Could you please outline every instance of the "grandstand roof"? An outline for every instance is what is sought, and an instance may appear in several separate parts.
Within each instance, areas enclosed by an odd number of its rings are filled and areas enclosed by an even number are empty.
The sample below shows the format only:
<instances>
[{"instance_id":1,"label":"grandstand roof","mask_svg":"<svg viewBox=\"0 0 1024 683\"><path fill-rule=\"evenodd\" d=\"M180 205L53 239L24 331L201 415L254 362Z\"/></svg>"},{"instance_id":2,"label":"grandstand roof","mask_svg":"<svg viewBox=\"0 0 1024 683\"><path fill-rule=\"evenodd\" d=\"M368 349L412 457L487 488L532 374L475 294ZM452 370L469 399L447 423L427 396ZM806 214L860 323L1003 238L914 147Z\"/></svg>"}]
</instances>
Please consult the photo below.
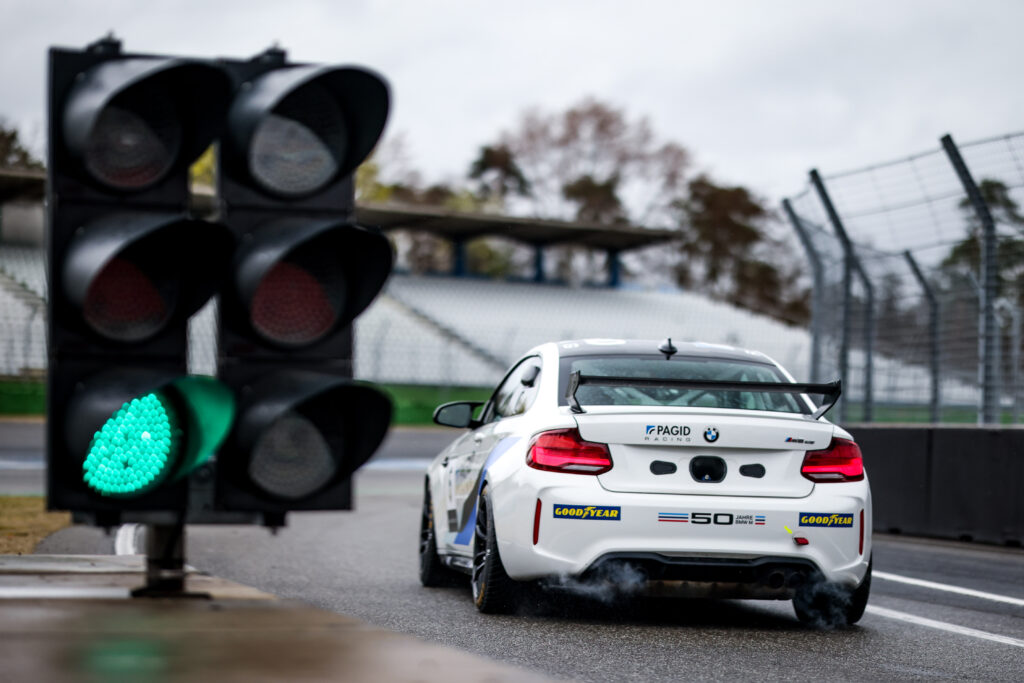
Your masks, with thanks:
<instances>
[{"instance_id":1,"label":"grandstand roof","mask_svg":"<svg viewBox=\"0 0 1024 683\"><path fill-rule=\"evenodd\" d=\"M46 175L45 171L16 170L8 169L0 169L0 202L16 199L42 199L45 193L45 181Z\"/></svg>"},{"instance_id":2,"label":"grandstand roof","mask_svg":"<svg viewBox=\"0 0 1024 683\"><path fill-rule=\"evenodd\" d=\"M484 236L499 236L539 246L561 243L569 243L607 250L623 251L677 239L679 234L674 231L628 226L613 226L494 215L456 212L435 208L396 206L392 204L360 203L357 207L357 219L360 223L379 226L385 230L404 229L430 232L451 240L471 239Z\"/></svg>"},{"instance_id":3,"label":"grandstand roof","mask_svg":"<svg viewBox=\"0 0 1024 683\"><path fill-rule=\"evenodd\" d=\"M486 236L500 236L536 246L544 246L562 243L580 245L609 251L625 251L669 241L678 237L675 231L631 226L613 226L505 216L456 212L438 208L399 206L393 204L361 203L357 207L357 219L360 223L378 226L385 230L403 229L429 232L450 240L465 240ZM0 202L15 199L42 200L45 190L45 171L0 170ZM207 205L202 194L196 203L200 210Z\"/></svg>"}]
</instances>

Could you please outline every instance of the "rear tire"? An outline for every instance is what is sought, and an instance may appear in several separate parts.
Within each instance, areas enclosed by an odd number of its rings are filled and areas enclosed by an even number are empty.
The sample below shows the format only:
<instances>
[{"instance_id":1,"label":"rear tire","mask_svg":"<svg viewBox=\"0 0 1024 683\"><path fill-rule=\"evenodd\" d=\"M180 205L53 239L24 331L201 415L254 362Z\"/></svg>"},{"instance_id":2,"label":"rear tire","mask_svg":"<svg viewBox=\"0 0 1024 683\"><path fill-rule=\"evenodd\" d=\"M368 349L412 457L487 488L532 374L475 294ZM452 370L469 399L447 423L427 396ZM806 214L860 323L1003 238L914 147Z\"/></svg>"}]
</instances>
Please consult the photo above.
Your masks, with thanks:
<instances>
[{"instance_id":1,"label":"rear tire","mask_svg":"<svg viewBox=\"0 0 1024 683\"><path fill-rule=\"evenodd\" d=\"M508 576L503 566L498 548L493 517L493 510L489 494L485 488L480 494L474 531L471 583L474 603L480 612L490 614L506 614L512 612L517 606L519 592L517 583Z\"/></svg>"},{"instance_id":2,"label":"rear tire","mask_svg":"<svg viewBox=\"0 0 1024 683\"><path fill-rule=\"evenodd\" d=\"M421 523L419 549L419 577L422 585L426 587L446 587L464 584L465 577L448 568L443 564L437 551L437 543L429 483L429 479L425 486L423 508L421 518Z\"/></svg>"},{"instance_id":3,"label":"rear tire","mask_svg":"<svg viewBox=\"0 0 1024 683\"><path fill-rule=\"evenodd\" d=\"M873 560L869 560L868 568L860 585L854 590L831 583L823 582L811 583L799 590L793 600L794 611L802 623L820 628L833 628L849 626L858 622L864 614L870 593Z\"/></svg>"}]
</instances>

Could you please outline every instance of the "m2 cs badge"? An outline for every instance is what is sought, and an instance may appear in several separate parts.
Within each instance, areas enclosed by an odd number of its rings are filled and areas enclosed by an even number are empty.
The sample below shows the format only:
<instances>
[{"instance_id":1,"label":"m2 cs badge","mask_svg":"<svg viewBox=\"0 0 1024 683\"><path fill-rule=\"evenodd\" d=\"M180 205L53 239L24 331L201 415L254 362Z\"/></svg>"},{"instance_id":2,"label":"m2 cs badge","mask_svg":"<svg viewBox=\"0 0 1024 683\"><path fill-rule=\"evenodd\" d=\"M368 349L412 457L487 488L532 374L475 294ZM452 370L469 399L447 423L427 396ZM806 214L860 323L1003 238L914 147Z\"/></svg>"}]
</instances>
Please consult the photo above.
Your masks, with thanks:
<instances>
[{"instance_id":1,"label":"m2 cs badge","mask_svg":"<svg viewBox=\"0 0 1024 683\"><path fill-rule=\"evenodd\" d=\"M621 508L617 506L594 506L572 505L555 504L553 507L553 513L555 518L567 519L590 519L620 521Z\"/></svg>"},{"instance_id":2,"label":"m2 cs badge","mask_svg":"<svg viewBox=\"0 0 1024 683\"><path fill-rule=\"evenodd\" d=\"M805 513L801 512L799 516L799 526L806 527L853 527L854 514L816 513Z\"/></svg>"}]
</instances>

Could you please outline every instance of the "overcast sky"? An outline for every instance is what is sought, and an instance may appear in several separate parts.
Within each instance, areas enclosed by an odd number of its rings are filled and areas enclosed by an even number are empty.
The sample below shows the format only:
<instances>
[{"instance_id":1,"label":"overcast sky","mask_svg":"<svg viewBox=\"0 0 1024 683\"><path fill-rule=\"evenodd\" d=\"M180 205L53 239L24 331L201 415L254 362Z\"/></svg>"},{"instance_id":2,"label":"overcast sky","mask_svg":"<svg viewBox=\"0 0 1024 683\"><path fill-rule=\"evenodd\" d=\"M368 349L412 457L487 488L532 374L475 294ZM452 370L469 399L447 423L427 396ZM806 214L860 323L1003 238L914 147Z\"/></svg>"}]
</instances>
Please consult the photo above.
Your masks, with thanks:
<instances>
[{"instance_id":1,"label":"overcast sky","mask_svg":"<svg viewBox=\"0 0 1024 683\"><path fill-rule=\"evenodd\" d=\"M51 45L80 47L113 30L128 51L204 56L247 57L277 42L300 61L362 64L378 70L392 82L394 107L388 134L402 133L413 165L430 181L461 179L479 146L514 126L525 107L559 111L590 95L625 108L633 116L648 115L658 136L681 143L693 153L697 167L724 181L745 184L772 201L801 189L812 166L827 174L938 147L938 137L948 132L961 142L1024 129L1024 1L724 1L496 1L188 0L2 0L0 54L0 116L17 124L38 150L43 146L46 48Z\"/></svg>"}]
</instances>

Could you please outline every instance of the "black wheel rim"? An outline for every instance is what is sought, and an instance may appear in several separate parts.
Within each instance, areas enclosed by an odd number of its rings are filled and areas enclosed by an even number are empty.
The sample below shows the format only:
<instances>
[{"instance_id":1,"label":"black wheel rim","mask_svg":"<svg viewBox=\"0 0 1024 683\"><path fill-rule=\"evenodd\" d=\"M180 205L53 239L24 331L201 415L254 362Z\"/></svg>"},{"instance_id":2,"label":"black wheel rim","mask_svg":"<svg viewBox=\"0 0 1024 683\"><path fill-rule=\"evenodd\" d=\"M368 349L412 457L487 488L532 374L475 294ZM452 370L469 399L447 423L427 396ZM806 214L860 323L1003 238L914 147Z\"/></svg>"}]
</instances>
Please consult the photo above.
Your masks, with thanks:
<instances>
[{"instance_id":1,"label":"black wheel rim","mask_svg":"<svg viewBox=\"0 0 1024 683\"><path fill-rule=\"evenodd\" d=\"M473 559L471 581L474 600L479 598L481 583L486 566L489 550L487 546L488 529L487 508L481 499L477 512L474 530Z\"/></svg>"}]
</instances>

